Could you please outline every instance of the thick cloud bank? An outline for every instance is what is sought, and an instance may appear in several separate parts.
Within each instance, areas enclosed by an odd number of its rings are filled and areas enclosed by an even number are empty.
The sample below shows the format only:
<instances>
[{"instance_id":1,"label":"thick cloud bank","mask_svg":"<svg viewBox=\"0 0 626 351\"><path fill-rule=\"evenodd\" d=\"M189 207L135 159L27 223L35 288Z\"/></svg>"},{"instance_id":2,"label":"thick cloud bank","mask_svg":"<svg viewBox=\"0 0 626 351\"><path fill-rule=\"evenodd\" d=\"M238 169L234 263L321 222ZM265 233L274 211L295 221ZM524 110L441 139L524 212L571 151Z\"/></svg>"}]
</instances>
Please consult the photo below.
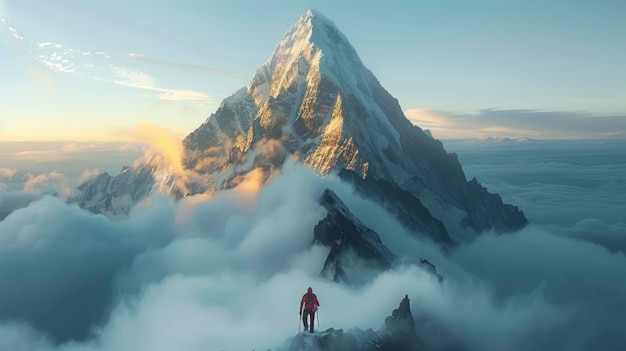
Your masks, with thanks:
<instances>
[{"instance_id":1,"label":"thick cloud bank","mask_svg":"<svg viewBox=\"0 0 626 351\"><path fill-rule=\"evenodd\" d=\"M446 348L453 340L472 350L581 350L620 349L626 347L626 337L619 334L626 323L626 261L623 252L612 252L594 243L552 234L543 227L532 226L519 233L501 236L485 235L443 257L434 247L406 233L374 203L360 199L335 177L318 178L309 168L288 162L282 174L260 189L253 176L234 189L212 197L188 197L177 204L166 198L152 198L137 206L126 221L114 222L47 195L8 215L0 224L0 350L70 351L203 350L273 350L298 331L298 302L308 286L313 286L320 300L319 328L378 328L405 294L409 295L419 329L433 336L426 341L433 350ZM385 243L408 263L378 276L362 288L352 288L322 280L318 276L329 249L311 246L313 227L325 214L316 201L327 186L336 191L365 223L377 230ZM431 260L446 279L442 285L433 277L413 265L421 256Z\"/></svg>"},{"instance_id":2,"label":"thick cloud bank","mask_svg":"<svg viewBox=\"0 0 626 351\"><path fill-rule=\"evenodd\" d=\"M491 191L501 194L506 202L519 205L533 223L553 233L572 238L577 237L603 245L613 252L626 252L626 196L626 153L626 142L622 140L569 140L559 141L490 139L486 140L446 141L445 145L449 151L457 151L468 178L476 177Z\"/></svg>"}]
</instances>

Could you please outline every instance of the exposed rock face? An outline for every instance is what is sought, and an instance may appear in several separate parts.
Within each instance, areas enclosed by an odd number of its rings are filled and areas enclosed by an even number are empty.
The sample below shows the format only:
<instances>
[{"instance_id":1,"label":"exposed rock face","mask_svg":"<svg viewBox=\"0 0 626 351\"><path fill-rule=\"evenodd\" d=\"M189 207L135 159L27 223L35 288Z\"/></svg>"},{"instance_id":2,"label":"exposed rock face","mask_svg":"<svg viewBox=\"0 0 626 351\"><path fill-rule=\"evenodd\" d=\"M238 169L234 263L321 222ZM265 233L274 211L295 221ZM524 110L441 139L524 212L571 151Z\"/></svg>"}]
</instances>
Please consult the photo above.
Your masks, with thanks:
<instances>
[{"instance_id":1,"label":"exposed rock face","mask_svg":"<svg viewBox=\"0 0 626 351\"><path fill-rule=\"evenodd\" d=\"M389 269L399 259L382 242L378 234L363 224L357 217L352 214L348 208L336 194L330 190L326 189L321 196L320 203L327 211L327 216L314 227L314 243L332 247L323 268L322 274L330 279L347 283L356 284L366 281L369 275L365 274L368 270L374 273Z\"/></svg>"},{"instance_id":2,"label":"exposed rock face","mask_svg":"<svg viewBox=\"0 0 626 351\"><path fill-rule=\"evenodd\" d=\"M402 189L395 184L384 180L378 180L371 178L361 178L352 171L342 170L338 175L344 180L353 184L357 193L364 197L369 198L386 208L390 213L396 217L399 221L409 232L426 236L434 242L440 244L443 249L448 249L454 245L443 223L439 220L433 217L429 210L421 203L419 199L407 191Z\"/></svg>"},{"instance_id":3,"label":"exposed rock face","mask_svg":"<svg viewBox=\"0 0 626 351\"><path fill-rule=\"evenodd\" d=\"M416 350L418 344L415 322L412 315L410 307L410 302L407 295L405 295L398 308L393 311L391 316L387 317L385 320L385 326L383 330L385 337L381 342L381 346L383 346L387 349L400 350Z\"/></svg>"},{"instance_id":4,"label":"exposed rock face","mask_svg":"<svg viewBox=\"0 0 626 351\"><path fill-rule=\"evenodd\" d=\"M412 124L405 116L397 100L384 89L372 73L362 63L356 51L332 21L315 11L308 11L290 28L268 61L259 68L249 84L224 100L218 110L184 140L184 169L199 176L186 178L183 186L157 187L178 197L187 193L213 192L234 186L240 175L259 167L267 171L279 170L287 157L294 156L323 176L331 172L342 172L344 179L354 184L359 193L380 202L411 231L447 247L451 245L450 228L462 227L473 233L489 230L500 232L516 230L526 225L527 220L517 207L503 204L500 196L490 193L475 180L467 181L456 155L447 153L440 142ZM168 173L167 167L153 167L149 169L139 168L131 171L137 175L118 182L103 178L99 181L120 184L120 189L96 182L85 183L79 188L93 200L78 196L74 200L83 206L99 212L112 213L112 199L131 192L130 200L135 202L157 190L150 183L163 185L163 175Z\"/></svg>"},{"instance_id":5,"label":"exposed rock face","mask_svg":"<svg viewBox=\"0 0 626 351\"><path fill-rule=\"evenodd\" d=\"M421 258L419 263L418 266L430 273L438 278L439 282L443 282L443 276L439 275L437 271L436 266L426 259L422 258Z\"/></svg>"},{"instance_id":6,"label":"exposed rock face","mask_svg":"<svg viewBox=\"0 0 626 351\"><path fill-rule=\"evenodd\" d=\"M382 242L378 233L366 226L354 215L340 198L332 190L326 189L320 198L319 203L327 211L327 215L315 226L313 244L327 246L330 250L321 272L323 276L333 281L356 285L368 282L375 275L400 263L400 259ZM417 266L436 277L442 283L444 278L437 272L436 266L426 259L421 258Z\"/></svg>"}]
</instances>

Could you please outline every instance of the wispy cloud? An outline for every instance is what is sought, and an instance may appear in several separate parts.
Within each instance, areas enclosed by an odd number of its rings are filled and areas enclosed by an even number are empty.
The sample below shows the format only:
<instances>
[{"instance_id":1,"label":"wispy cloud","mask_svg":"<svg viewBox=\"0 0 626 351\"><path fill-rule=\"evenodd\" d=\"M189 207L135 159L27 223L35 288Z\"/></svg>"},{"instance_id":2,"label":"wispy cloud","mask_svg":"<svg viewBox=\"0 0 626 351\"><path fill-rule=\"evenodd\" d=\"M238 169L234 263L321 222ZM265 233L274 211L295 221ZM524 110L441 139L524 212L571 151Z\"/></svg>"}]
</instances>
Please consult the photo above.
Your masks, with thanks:
<instances>
[{"instance_id":1,"label":"wispy cloud","mask_svg":"<svg viewBox=\"0 0 626 351\"><path fill-rule=\"evenodd\" d=\"M50 47L50 46L58 49L63 48L63 45L57 43L49 42L40 42L36 45L41 49L48 47Z\"/></svg>"},{"instance_id":2,"label":"wispy cloud","mask_svg":"<svg viewBox=\"0 0 626 351\"><path fill-rule=\"evenodd\" d=\"M12 160L22 161L43 162L52 162L67 159L74 154L89 152L95 152L104 150L107 145L96 145L89 143L81 143L73 142L61 145L46 144L39 148L40 147L34 149L15 152L11 154L9 158Z\"/></svg>"},{"instance_id":3,"label":"wispy cloud","mask_svg":"<svg viewBox=\"0 0 626 351\"><path fill-rule=\"evenodd\" d=\"M37 59L41 63L45 66L53 71L60 72L71 73L75 73L76 69L76 65L68 59L64 57L64 54L55 51L48 55L39 55Z\"/></svg>"},{"instance_id":4,"label":"wispy cloud","mask_svg":"<svg viewBox=\"0 0 626 351\"><path fill-rule=\"evenodd\" d=\"M433 128L431 127L439 128L451 125L453 122L451 118L444 113L438 111L425 109L413 109L405 111L406 117L412 122L424 128Z\"/></svg>"},{"instance_id":5,"label":"wispy cloud","mask_svg":"<svg viewBox=\"0 0 626 351\"><path fill-rule=\"evenodd\" d=\"M150 89L156 85L154 78L149 75L139 71L133 69L121 67L114 66L112 68L115 79L113 81L114 83L119 84L124 86L135 87L143 89Z\"/></svg>"},{"instance_id":6,"label":"wispy cloud","mask_svg":"<svg viewBox=\"0 0 626 351\"><path fill-rule=\"evenodd\" d=\"M61 151L66 152L80 151L81 150L90 149L94 147L90 146L92 145L75 142L71 142L62 146Z\"/></svg>"},{"instance_id":7,"label":"wispy cloud","mask_svg":"<svg viewBox=\"0 0 626 351\"><path fill-rule=\"evenodd\" d=\"M37 162L48 161L56 161L61 160L66 158L66 155L62 153L59 153L59 150L33 150L31 151L21 151L16 153L12 155L12 160L29 161Z\"/></svg>"},{"instance_id":8,"label":"wispy cloud","mask_svg":"<svg viewBox=\"0 0 626 351\"><path fill-rule=\"evenodd\" d=\"M107 58L108 59L112 58L109 55L102 51L99 51L94 54L100 56Z\"/></svg>"},{"instance_id":9,"label":"wispy cloud","mask_svg":"<svg viewBox=\"0 0 626 351\"><path fill-rule=\"evenodd\" d=\"M85 169L79 178L79 183L83 183L85 181L93 178L99 175L100 173L99 169L95 168L90 170L89 169Z\"/></svg>"},{"instance_id":10,"label":"wispy cloud","mask_svg":"<svg viewBox=\"0 0 626 351\"><path fill-rule=\"evenodd\" d=\"M583 112L528 110L506 110L486 109L474 114L458 114L442 111L423 109L410 109L405 111L406 116L414 124L426 129L430 129L437 138L449 139L460 138L476 138L493 136L500 137L529 137L549 139L598 138L626 138L626 115L608 116L598 116Z\"/></svg>"},{"instance_id":11,"label":"wispy cloud","mask_svg":"<svg viewBox=\"0 0 626 351\"><path fill-rule=\"evenodd\" d=\"M10 33L13 38L20 40L24 40L24 37L19 34L16 29L12 27L8 27Z\"/></svg>"},{"instance_id":12,"label":"wispy cloud","mask_svg":"<svg viewBox=\"0 0 626 351\"><path fill-rule=\"evenodd\" d=\"M17 29L11 26L9 21L5 18L1 18L0 20L0 24L2 24L2 26L0 29L1 32L5 32L8 33L9 37L14 39L15 40L23 41L24 37L17 31ZM1 11L2 4L0 1L0 9Z\"/></svg>"},{"instance_id":13,"label":"wispy cloud","mask_svg":"<svg viewBox=\"0 0 626 351\"><path fill-rule=\"evenodd\" d=\"M57 172L52 172L48 174L42 174L36 175L28 174L28 179L24 186L24 191L35 194L43 195L44 194L57 194L62 198L66 198L71 194L72 188L69 184L66 176Z\"/></svg>"},{"instance_id":14,"label":"wispy cloud","mask_svg":"<svg viewBox=\"0 0 626 351\"><path fill-rule=\"evenodd\" d=\"M213 73L236 78L239 78L243 80L248 80L250 77L237 73L219 69L210 67L177 62L159 59L145 56L141 54L132 53L127 56L131 59L154 65L158 65L160 66L180 69L185 70L189 70Z\"/></svg>"},{"instance_id":15,"label":"wispy cloud","mask_svg":"<svg viewBox=\"0 0 626 351\"><path fill-rule=\"evenodd\" d=\"M152 91L160 92L159 98L171 101L187 101L196 102L215 103L216 101L206 94L195 90L179 89L171 89L158 86L155 79L151 76L142 72L130 68L122 67L113 67L113 73L115 77L112 82L119 85Z\"/></svg>"},{"instance_id":16,"label":"wispy cloud","mask_svg":"<svg viewBox=\"0 0 626 351\"><path fill-rule=\"evenodd\" d=\"M9 179L13 177L17 172L17 170L16 169L8 168L0 168L0 179L4 178Z\"/></svg>"},{"instance_id":17,"label":"wispy cloud","mask_svg":"<svg viewBox=\"0 0 626 351\"><path fill-rule=\"evenodd\" d=\"M171 88L157 83L157 79L137 69L120 65L117 59L104 51L84 51L66 46L60 43L49 41L30 41L30 58L50 71L71 74L81 78L90 79L147 91L156 92L159 99L167 101L174 101L193 102L201 104L213 104L218 103L207 94L198 90ZM150 58L146 58L137 54L131 54L127 56L143 63L166 65L173 67L201 70L227 75L233 77L241 77L235 73L198 66L181 64ZM6 29L13 39L26 42L14 27L9 26L8 21L3 20ZM31 73L37 71L28 66ZM52 86L50 83L44 86Z\"/></svg>"}]
</instances>

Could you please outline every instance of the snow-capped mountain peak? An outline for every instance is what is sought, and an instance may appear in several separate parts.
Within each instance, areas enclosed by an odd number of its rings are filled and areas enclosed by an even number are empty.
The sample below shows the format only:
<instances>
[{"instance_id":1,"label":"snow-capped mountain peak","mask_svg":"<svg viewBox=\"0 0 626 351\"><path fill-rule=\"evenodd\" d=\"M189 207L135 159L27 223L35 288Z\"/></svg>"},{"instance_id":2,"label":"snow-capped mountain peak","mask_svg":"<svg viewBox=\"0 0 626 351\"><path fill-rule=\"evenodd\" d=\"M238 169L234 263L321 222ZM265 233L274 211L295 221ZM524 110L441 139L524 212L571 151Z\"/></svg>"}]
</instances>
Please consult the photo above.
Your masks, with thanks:
<instances>
[{"instance_id":1,"label":"snow-capped mountain peak","mask_svg":"<svg viewBox=\"0 0 626 351\"><path fill-rule=\"evenodd\" d=\"M343 33L341 33L332 21L315 10L309 10L293 25L288 29L286 34L276 47L268 61L260 67L251 84L259 79L268 78L263 74L269 72L274 73L273 81L283 82L283 77L284 67L290 67L295 64L300 64L299 60L304 60L306 64L317 66L321 64L324 74L332 76L338 73L347 73L353 70L363 68L357 53ZM342 64L341 60L356 64L356 66L335 65L338 63Z\"/></svg>"},{"instance_id":2,"label":"snow-capped mountain peak","mask_svg":"<svg viewBox=\"0 0 626 351\"><path fill-rule=\"evenodd\" d=\"M268 61L259 68L248 86L248 90L255 98L256 103L260 105L270 97L275 98L284 90L292 88L296 85L305 83L316 87L322 77L328 82L338 87L340 91L349 91L356 95L371 95L373 91L371 84L372 74L362 63L360 57L347 38L335 25L331 20L314 10L309 10L293 25L289 28L286 34L276 47Z\"/></svg>"},{"instance_id":3,"label":"snow-capped mountain peak","mask_svg":"<svg viewBox=\"0 0 626 351\"><path fill-rule=\"evenodd\" d=\"M305 151L305 162L325 174L339 163L364 176L370 171L368 162L358 152L360 148L388 149L389 144L399 145L399 133L376 98L388 94L380 85L372 73L362 63L356 51L332 21L314 10L310 10L291 26L272 54L269 60L258 69L246 90L259 110L256 114L264 135L281 135L287 131L300 146L300 151ZM380 173L394 173L381 170L376 164L373 171Z\"/></svg>"},{"instance_id":4,"label":"snow-capped mountain peak","mask_svg":"<svg viewBox=\"0 0 626 351\"><path fill-rule=\"evenodd\" d=\"M475 180L468 182L456 156L445 151L442 144L425 133L406 118L397 100L383 88L372 72L365 67L354 48L333 22L315 10L309 10L289 29L268 60L259 67L250 83L223 101L218 110L184 140L185 152L184 167L196 175L187 179L202 179L196 183L184 184L190 193L213 191L235 186L239 177L255 168L267 170L280 169L288 156L292 154L323 176L330 172L340 172L365 196L381 201L409 227L424 232L436 241L450 243L446 227L460 231L470 228L479 231L490 229L505 231L526 225L526 219L517 208L503 204L499 196L490 194ZM159 168L152 172L158 177Z\"/></svg>"}]
</instances>

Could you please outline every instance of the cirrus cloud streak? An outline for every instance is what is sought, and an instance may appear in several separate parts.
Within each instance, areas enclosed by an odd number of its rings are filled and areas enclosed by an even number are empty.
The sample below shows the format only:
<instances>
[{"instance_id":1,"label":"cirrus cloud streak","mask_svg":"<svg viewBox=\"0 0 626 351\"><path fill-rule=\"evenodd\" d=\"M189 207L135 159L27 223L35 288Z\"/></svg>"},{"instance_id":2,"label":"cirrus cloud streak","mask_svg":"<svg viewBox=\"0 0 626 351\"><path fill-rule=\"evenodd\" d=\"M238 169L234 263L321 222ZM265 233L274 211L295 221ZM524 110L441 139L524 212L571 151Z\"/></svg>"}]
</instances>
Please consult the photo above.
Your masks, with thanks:
<instances>
[{"instance_id":1,"label":"cirrus cloud streak","mask_svg":"<svg viewBox=\"0 0 626 351\"><path fill-rule=\"evenodd\" d=\"M426 129L430 129L436 138L445 139L462 139L486 137L507 137L512 138L529 137L543 139L582 139L609 138L622 139L626 138L626 115L606 116L599 116L581 112L529 110L511 110L485 109L475 114L458 114L441 111L425 109L408 109L404 113L412 123Z\"/></svg>"}]
</instances>

